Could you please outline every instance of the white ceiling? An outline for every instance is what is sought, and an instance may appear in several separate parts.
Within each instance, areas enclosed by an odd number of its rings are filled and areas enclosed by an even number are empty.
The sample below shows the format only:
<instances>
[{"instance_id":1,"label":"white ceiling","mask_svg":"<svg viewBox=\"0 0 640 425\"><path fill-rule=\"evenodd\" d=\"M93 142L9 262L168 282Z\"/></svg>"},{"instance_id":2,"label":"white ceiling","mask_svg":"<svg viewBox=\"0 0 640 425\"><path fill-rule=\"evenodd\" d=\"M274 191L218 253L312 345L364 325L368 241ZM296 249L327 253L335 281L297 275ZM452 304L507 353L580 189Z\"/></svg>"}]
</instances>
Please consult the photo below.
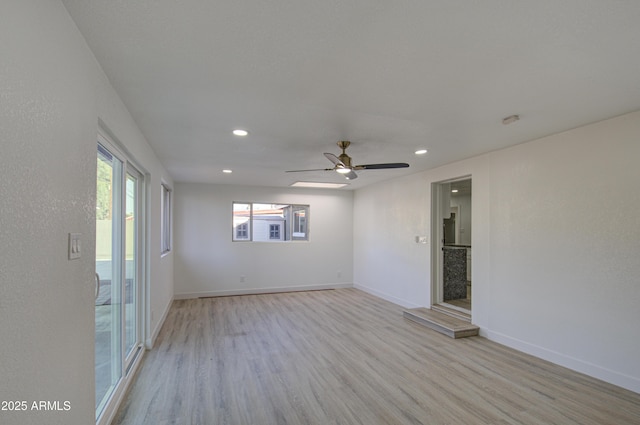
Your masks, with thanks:
<instances>
[{"instance_id":1,"label":"white ceiling","mask_svg":"<svg viewBox=\"0 0 640 425\"><path fill-rule=\"evenodd\" d=\"M416 172L640 109L640 0L451 1L447 0L387 1L371 0L282 0L262 1L216 0L62 0L110 80L159 157L176 181L279 186L287 186L297 180L341 182L343 178L335 172L284 173L284 170L332 167L322 152L340 153L336 141L351 140L348 152L356 163L409 162L409 169L361 171L347 188L354 189L385 179ZM519 113L522 120L507 126L501 124L502 117ZM230 134L235 127L249 130L251 135L243 139ZM430 151L420 158L412 153L419 147ZM232 174L222 174L224 168L234 169Z\"/></svg>"}]
</instances>

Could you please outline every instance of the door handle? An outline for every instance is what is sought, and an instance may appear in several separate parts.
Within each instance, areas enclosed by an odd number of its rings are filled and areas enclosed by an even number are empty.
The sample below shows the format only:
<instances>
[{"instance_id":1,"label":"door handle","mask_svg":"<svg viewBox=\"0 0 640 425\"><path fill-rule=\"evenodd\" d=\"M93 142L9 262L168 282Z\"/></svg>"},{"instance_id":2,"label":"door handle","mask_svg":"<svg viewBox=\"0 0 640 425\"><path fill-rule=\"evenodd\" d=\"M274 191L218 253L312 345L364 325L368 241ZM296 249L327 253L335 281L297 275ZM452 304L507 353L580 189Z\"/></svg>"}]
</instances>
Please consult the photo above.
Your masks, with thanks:
<instances>
[{"instance_id":1,"label":"door handle","mask_svg":"<svg viewBox=\"0 0 640 425\"><path fill-rule=\"evenodd\" d=\"M96 271L95 276L95 298L96 300L99 296L100 292L100 277L98 273Z\"/></svg>"}]
</instances>

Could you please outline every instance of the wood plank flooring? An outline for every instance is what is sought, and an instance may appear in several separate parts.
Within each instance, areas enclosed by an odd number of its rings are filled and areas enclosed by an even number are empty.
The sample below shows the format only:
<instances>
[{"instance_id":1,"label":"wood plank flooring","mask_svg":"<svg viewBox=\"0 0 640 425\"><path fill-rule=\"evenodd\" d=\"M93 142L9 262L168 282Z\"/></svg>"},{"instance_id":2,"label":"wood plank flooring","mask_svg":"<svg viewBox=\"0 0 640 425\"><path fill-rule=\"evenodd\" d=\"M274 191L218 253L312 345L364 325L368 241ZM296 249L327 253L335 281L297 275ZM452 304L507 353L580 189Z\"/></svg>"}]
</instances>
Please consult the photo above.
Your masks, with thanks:
<instances>
[{"instance_id":1,"label":"wood plank flooring","mask_svg":"<svg viewBox=\"0 0 640 425\"><path fill-rule=\"evenodd\" d=\"M354 289L335 290L175 301L153 350L148 352L137 378L116 417L115 424L267 425L272 424L468 424L640 424L640 395L608 384L518 352L479 337L455 340L404 319L401 307Z\"/></svg>"}]
</instances>

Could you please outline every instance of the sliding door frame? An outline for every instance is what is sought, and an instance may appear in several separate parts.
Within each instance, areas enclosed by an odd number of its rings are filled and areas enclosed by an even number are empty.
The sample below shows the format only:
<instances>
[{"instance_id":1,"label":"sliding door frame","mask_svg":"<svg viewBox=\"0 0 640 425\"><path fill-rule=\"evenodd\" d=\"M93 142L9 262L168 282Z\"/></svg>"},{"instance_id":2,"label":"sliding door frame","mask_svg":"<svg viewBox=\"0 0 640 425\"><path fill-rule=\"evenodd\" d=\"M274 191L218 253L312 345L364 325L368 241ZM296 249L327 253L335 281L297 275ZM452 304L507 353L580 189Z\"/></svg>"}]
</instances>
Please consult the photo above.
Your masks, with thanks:
<instances>
[{"instance_id":1,"label":"sliding door frame","mask_svg":"<svg viewBox=\"0 0 640 425\"><path fill-rule=\"evenodd\" d=\"M98 131L97 143L101 145L123 162L121 181L122 189L119 202L122 207L122 216L126 216L126 190L127 176L130 175L136 179L136 192L134 244L135 248L135 269L134 274L136 281L135 289L136 301L136 339L131 350L126 351L126 310L125 306L126 268L125 246L126 242L126 231L124 223L119 227L122 257L121 274L121 292L122 306L121 310L120 355L119 363L121 370L120 378L107 404L96 418L96 425L106 425L111 423L130 383L144 355L147 329L148 304L149 300L148 287L148 193L149 178L147 173L132 159L130 154L117 143L107 130L100 125Z\"/></svg>"}]
</instances>

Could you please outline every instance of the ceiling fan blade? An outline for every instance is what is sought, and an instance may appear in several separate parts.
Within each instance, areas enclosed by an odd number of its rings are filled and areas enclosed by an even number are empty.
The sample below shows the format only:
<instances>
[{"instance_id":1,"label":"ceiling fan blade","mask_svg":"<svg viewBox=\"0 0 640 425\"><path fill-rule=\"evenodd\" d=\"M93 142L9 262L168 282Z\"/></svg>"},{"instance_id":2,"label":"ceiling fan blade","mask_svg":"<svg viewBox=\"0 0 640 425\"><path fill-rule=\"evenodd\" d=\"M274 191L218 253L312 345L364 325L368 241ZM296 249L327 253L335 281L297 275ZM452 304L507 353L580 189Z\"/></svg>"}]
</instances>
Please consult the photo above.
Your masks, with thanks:
<instances>
[{"instance_id":1,"label":"ceiling fan blade","mask_svg":"<svg viewBox=\"0 0 640 425\"><path fill-rule=\"evenodd\" d=\"M358 165L352 168L356 170L369 169L388 169L401 168L405 168L409 167L409 164L405 163L383 163L379 164L372 164Z\"/></svg>"},{"instance_id":2,"label":"ceiling fan blade","mask_svg":"<svg viewBox=\"0 0 640 425\"><path fill-rule=\"evenodd\" d=\"M338 166L345 167L345 164L335 155L331 153L324 153L324 156L331 161L334 165Z\"/></svg>"},{"instance_id":3,"label":"ceiling fan blade","mask_svg":"<svg viewBox=\"0 0 640 425\"><path fill-rule=\"evenodd\" d=\"M325 168L323 169L314 169L296 170L290 170L284 171L288 173L295 172L304 172L323 171L333 171L333 169L331 168Z\"/></svg>"}]
</instances>

